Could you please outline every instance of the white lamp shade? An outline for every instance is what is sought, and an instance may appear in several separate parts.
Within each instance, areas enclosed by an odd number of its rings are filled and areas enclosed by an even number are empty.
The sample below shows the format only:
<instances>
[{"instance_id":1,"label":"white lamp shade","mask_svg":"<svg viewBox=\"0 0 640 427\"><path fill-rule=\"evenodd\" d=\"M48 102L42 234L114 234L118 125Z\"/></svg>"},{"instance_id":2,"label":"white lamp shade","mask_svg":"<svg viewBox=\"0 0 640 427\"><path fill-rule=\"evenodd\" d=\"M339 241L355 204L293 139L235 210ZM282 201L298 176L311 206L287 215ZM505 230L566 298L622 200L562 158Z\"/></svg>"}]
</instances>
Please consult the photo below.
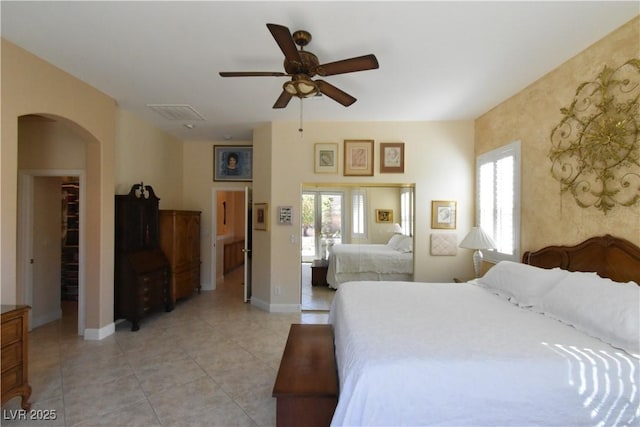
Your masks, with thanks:
<instances>
[{"instance_id":1,"label":"white lamp shade","mask_svg":"<svg viewBox=\"0 0 640 427\"><path fill-rule=\"evenodd\" d=\"M398 234L402 234L402 229L399 223L394 223L393 228L393 233Z\"/></svg>"},{"instance_id":2,"label":"white lamp shade","mask_svg":"<svg viewBox=\"0 0 640 427\"><path fill-rule=\"evenodd\" d=\"M467 235L462 241L459 246L462 248L473 249L495 249L496 245L493 239L479 227L472 227L471 231Z\"/></svg>"}]
</instances>

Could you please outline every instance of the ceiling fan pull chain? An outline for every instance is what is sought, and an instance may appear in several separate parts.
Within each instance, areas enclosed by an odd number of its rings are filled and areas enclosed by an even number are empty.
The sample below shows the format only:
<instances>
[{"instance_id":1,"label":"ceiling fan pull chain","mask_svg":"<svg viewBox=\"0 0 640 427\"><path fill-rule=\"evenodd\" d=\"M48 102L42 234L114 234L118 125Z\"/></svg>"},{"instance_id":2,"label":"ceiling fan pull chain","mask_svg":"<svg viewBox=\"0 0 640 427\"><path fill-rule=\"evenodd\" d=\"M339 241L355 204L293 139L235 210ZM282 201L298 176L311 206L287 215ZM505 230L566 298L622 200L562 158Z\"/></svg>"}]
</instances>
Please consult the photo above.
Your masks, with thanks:
<instances>
[{"instance_id":1,"label":"ceiling fan pull chain","mask_svg":"<svg viewBox=\"0 0 640 427\"><path fill-rule=\"evenodd\" d=\"M300 132L300 136L302 139L303 135L303 100L304 99L300 98L300 122L298 131Z\"/></svg>"}]
</instances>

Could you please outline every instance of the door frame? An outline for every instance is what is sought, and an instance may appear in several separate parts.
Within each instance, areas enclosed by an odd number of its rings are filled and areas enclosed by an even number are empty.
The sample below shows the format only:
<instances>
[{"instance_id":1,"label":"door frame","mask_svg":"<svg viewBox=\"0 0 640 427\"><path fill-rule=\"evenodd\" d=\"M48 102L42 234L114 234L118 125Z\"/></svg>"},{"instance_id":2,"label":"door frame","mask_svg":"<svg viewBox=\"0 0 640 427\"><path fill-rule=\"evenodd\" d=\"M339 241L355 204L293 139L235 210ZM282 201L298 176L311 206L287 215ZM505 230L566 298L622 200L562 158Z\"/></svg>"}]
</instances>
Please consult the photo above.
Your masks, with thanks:
<instances>
[{"instance_id":1,"label":"door frame","mask_svg":"<svg viewBox=\"0 0 640 427\"><path fill-rule=\"evenodd\" d=\"M22 286L23 292L23 299L28 306L33 304L33 277L31 265L33 246L34 208L34 177L61 177L72 176L78 178L79 186L79 242L78 255L79 259L78 272L78 320L77 331L79 336L84 336L86 314L85 309L86 305L85 298L85 213L85 171L77 169L21 169L18 174L18 184L19 192L18 209L24 220L19 222L17 233L18 239L18 251L17 267L22 274L20 276L23 282L18 287ZM31 320L31 311L29 311L29 320Z\"/></svg>"},{"instance_id":2,"label":"door frame","mask_svg":"<svg viewBox=\"0 0 640 427\"><path fill-rule=\"evenodd\" d=\"M211 290L215 290L217 287L217 263L216 261L217 253L217 192L234 192L243 193L243 197L245 198L245 205L252 202L246 199L251 190L247 185L242 187L212 187L211 208L211 225L210 248L210 257L211 269L210 273L211 277ZM245 271L243 276L247 278L247 264L245 263L244 267ZM245 250L247 243L245 238ZM245 216L248 214L245 211ZM247 285L245 282L245 288Z\"/></svg>"}]
</instances>

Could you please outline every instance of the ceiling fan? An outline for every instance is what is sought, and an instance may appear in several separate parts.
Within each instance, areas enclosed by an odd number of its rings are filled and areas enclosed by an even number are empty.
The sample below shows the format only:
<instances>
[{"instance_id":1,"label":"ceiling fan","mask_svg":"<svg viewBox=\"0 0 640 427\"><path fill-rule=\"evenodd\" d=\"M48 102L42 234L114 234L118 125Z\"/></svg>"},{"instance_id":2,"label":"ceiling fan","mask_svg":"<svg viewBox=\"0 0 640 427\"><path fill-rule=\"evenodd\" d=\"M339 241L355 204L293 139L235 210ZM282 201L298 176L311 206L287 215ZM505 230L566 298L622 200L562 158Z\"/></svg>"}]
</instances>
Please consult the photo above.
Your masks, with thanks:
<instances>
[{"instance_id":1,"label":"ceiling fan","mask_svg":"<svg viewBox=\"0 0 640 427\"><path fill-rule=\"evenodd\" d=\"M375 69L379 67L376 57L372 54L347 59L324 64L320 64L316 55L309 51L305 51L304 47L311 41L311 33L299 29L292 34L287 27L275 24L266 24L269 30L285 56L284 65L285 72L219 72L221 77L291 77L291 80L284 83L282 92L272 108L285 108L294 95L301 99L323 94L345 106L350 106L356 101L354 97L325 81L311 79L316 75L324 77L339 74ZM300 46L299 51L296 45Z\"/></svg>"}]
</instances>

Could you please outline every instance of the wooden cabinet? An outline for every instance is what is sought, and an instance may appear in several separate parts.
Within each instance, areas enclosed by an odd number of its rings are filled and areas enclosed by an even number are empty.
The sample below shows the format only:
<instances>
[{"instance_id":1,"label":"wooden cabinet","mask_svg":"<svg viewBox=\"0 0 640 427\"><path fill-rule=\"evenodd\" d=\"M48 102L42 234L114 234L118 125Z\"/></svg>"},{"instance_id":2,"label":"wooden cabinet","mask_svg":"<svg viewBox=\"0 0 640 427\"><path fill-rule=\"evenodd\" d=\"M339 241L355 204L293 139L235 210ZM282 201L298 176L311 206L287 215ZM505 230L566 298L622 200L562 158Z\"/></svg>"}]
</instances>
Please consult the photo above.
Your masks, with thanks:
<instances>
[{"instance_id":1,"label":"wooden cabinet","mask_svg":"<svg viewBox=\"0 0 640 427\"><path fill-rule=\"evenodd\" d=\"M200 211L161 210L159 218L160 222L160 245L170 264L171 300L174 305L176 300L192 295L194 291L200 292L201 287L200 274Z\"/></svg>"},{"instance_id":2,"label":"wooden cabinet","mask_svg":"<svg viewBox=\"0 0 640 427\"><path fill-rule=\"evenodd\" d=\"M29 410L31 405L28 401L31 394L31 387L28 382L28 314L29 306L1 305L1 404L16 396L21 396L21 407L25 410Z\"/></svg>"},{"instance_id":3,"label":"wooden cabinet","mask_svg":"<svg viewBox=\"0 0 640 427\"><path fill-rule=\"evenodd\" d=\"M311 282L313 286L328 286L327 280L327 276L329 261L320 259L312 261L311 270L312 273Z\"/></svg>"},{"instance_id":4,"label":"wooden cabinet","mask_svg":"<svg viewBox=\"0 0 640 427\"><path fill-rule=\"evenodd\" d=\"M115 240L114 309L115 319L125 318L131 322L133 331L138 330L140 320L149 312L163 308L167 311L172 311L173 305L170 294L169 262L159 246L159 200L155 195L152 188L141 183L133 186L128 195L116 195L115 204Z\"/></svg>"},{"instance_id":5,"label":"wooden cabinet","mask_svg":"<svg viewBox=\"0 0 640 427\"><path fill-rule=\"evenodd\" d=\"M244 264L244 253L243 251L245 243L244 239L234 239L224 243L223 260L223 273L225 274L234 269Z\"/></svg>"}]
</instances>

